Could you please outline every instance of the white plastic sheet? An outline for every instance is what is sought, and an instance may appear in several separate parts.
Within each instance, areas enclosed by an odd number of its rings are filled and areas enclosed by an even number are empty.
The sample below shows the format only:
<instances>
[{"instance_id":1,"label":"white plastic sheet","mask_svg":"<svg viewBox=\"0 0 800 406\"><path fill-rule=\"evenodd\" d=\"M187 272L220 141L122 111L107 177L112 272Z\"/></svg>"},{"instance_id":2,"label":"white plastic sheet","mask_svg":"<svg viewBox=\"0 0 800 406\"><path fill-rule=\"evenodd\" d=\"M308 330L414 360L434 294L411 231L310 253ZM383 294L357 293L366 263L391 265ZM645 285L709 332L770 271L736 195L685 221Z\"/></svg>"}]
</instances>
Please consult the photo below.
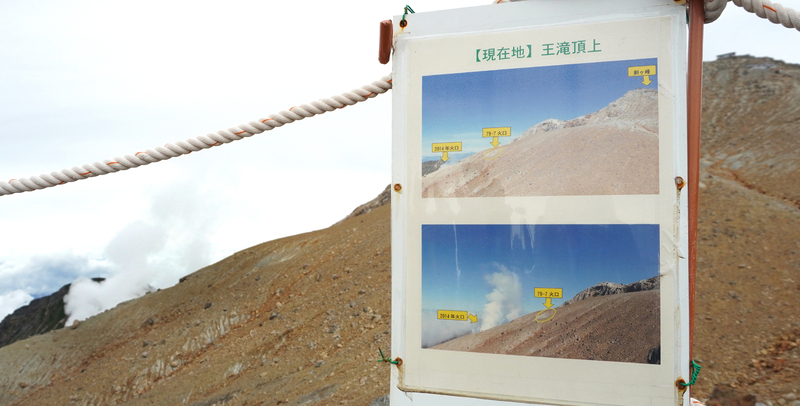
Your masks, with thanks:
<instances>
[{"instance_id":1,"label":"white plastic sheet","mask_svg":"<svg viewBox=\"0 0 800 406\"><path fill-rule=\"evenodd\" d=\"M498 404L477 399L551 404L674 405L685 401L674 381L688 375L688 267L681 254L686 252L686 198L676 186L676 177L686 179L685 66L685 9L669 1L531 1L407 16L404 29L395 18L393 182L401 187L393 195L393 354L404 361L393 373L392 404L440 405L452 396L470 397L469 404Z\"/></svg>"}]
</instances>

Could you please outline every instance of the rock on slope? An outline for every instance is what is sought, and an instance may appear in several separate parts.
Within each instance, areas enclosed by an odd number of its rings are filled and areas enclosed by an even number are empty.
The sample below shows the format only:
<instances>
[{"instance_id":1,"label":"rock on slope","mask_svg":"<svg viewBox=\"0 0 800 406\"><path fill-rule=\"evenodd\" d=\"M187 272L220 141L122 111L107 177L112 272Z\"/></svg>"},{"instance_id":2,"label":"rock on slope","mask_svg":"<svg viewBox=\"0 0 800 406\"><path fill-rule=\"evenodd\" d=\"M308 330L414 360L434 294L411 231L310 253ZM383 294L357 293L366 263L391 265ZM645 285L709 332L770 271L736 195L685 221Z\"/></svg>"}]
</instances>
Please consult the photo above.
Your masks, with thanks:
<instances>
[{"instance_id":1,"label":"rock on slope","mask_svg":"<svg viewBox=\"0 0 800 406\"><path fill-rule=\"evenodd\" d=\"M477 153L453 165L444 167L423 177L423 197L588 195L609 194L653 194L658 192L658 113L657 92L652 89L637 89L629 92L597 112L567 121L547 120L525 131L522 136L507 145ZM484 153L496 154L499 149L500 155L490 161L484 157Z\"/></svg>"}]
</instances>

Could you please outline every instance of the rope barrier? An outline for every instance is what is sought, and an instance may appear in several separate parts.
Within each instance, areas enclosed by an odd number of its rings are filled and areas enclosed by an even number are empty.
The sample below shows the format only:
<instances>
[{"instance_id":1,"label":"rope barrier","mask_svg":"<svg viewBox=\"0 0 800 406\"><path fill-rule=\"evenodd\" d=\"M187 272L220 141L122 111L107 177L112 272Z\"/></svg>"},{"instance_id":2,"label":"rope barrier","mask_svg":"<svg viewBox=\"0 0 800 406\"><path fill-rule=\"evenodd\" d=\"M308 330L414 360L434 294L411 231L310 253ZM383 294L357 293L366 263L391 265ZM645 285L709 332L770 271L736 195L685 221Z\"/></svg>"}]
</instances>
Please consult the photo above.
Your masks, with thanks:
<instances>
[{"instance_id":1,"label":"rope barrier","mask_svg":"<svg viewBox=\"0 0 800 406\"><path fill-rule=\"evenodd\" d=\"M75 167L28 178L12 179L7 182L0 181L0 196L42 189L62 184L137 167L217 146L267 131L309 117L365 101L391 89L391 76L386 76L380 80L345 93L294 107L271 115L267 118L183 141L175 142L134 154ZM767 0L731 0L737 5L748 11L777 24L800 30L800 13L792 9ZM704 0L705 22L709 23L714 21L720 16L726 5L728 0ZM405 16L415 12L406 4L401 22L405 23ZM496 3L503 3L509 0L496 0Z\"/></svg>"},{"instance_id":2,"label":"rope barrier","mask_svg":"<svg viewBox=\"0 0 800 406\"><path fill-rule=\"evenodd\" d=\"M708 1L704 1L704 12L705 20L704 20L706 24L713 22L717 20L724 10L727 4L728 0L710 0Z\"/></svg>"},{"instance_id":3,"label":"rope barrier","mask_svg":"<svg viewBox=\"0 0 800 406\"><path fill-rule=\"evenodd\" d=\"M780 24L787 28L794 28L800 31L800 13L793 9L781 5L777 3L773 3L769 0L730 0L736 5L743 8L747 11L755 14L776 24ZM720 16L726 5L728 0L709 0L704 2L705 18L705 22L709 23L714 21Z\"/></svg>"},{"instance_id":4,"label":"rope barrier","mask_svg":"<svg viewBox=\"0 0 800 406\"><path fill-rule=\"evenodd\" d=\"M743 8L748 11L768 20L776 24L780 24L788 28L794 28L800 31L800 15L797 11L779 4L773 3L769 0L733 0L733 3Z\"/></svg>"},{"instance_id":5,"label":"rope barrier","mask_svg":"<svg viewBox=\"0 0 800 406\"><path fill-rule=\"evenodd\" d=\"M0 196L42 189L106 174L125 170L176 157L238 140L294 122L365 101L386 92L392 88L391 75L348 92L293 107L261 119L224 130L173 143L167 143L162 147L158 147L134 154L75 167L28 178L12 179L7 182L0 181Z\"/></svg>"},{"instance_id":6,"label":"rope barrier","mask_svg":"<svg viewBox=\"0 0 800 406\"><path fill-rule=\"evenodd\" d=\"M715 21L719 18L728 2L731 1L736 5L744 9L776 24L780 24L788 28L794 28L800 31L800 13L792 9L770 1L771 0L702 0L704 4L704 9L705 23L710 23ZM497 4L510 2L515 0L493 0L493 4Z\"/></svg>"}]
</instances>

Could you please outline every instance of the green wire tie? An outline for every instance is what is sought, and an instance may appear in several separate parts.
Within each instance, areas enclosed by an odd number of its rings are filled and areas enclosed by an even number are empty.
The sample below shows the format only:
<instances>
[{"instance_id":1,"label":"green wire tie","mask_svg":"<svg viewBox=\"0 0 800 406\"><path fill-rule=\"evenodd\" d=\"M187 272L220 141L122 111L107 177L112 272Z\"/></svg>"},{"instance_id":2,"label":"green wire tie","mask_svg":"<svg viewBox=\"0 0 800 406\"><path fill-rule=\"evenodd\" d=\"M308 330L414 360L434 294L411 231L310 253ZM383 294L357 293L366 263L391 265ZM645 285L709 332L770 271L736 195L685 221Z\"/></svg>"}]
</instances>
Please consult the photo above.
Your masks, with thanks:
<instances>
[{"instance_id":1,"label":"green wire tie","mask_svg":"<svg viewBox=\"0 0 800 406\"><path fill-rule=\"evenodd\" d=\"M693 385L696 381L696 380L701 368L702 367L693 360L691 362L692 369L691 380L687 383L681 382L681 385L685 387Z\"/></svg>"},{"instance_id":2,"label":"green wire tie","mask_svg":"<svg viewBox=\"0 0 800 406\"><path fill-rule=\"evenodd\" d=\"M401 27L405 27L407 25L406 18L406 17L409 12L413 14L415 11L408 5L407 4L404 8L404 13L401 20L400 25Z\"/></svg>"},{"instance_id":3,"label":"green wire tie","mask_svg":"<svg viewBox=\"0 0 800 406\"><path fill-rule=\"evenodd\" d=\"M394 360L394 361L389 358L385 357L380 348L379 349L381 359L377 360L377 362L386 362L392 364L398 364L399 362L400 361Z\"/></svg>"}]
</instances>

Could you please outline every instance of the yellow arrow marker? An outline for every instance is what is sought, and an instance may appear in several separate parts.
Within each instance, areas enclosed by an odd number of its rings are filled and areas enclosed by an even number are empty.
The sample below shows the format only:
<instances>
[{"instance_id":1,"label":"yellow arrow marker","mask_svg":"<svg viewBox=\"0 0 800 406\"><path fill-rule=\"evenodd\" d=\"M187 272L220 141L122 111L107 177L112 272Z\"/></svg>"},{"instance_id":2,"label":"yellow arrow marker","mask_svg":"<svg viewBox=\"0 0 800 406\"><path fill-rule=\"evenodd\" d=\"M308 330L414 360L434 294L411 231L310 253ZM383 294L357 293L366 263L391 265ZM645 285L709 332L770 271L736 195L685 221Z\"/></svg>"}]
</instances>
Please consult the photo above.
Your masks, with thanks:
<instances>
[{"instance_id":1,"label":"yellow arrow marker","mask_svg":"<svg viewBox=\"0 0 800 406\"><path fill-rule=\"evenodd\" d=\"M646 66L634 66L628 68L628 76L630 77L643 76L643 84L648 85L653 82L650 79L650 75L656 75L656 65L648 65Z\"/></svg>"},{"instance_id":2,"label":"yellow arrow marker","mask_svg":"<svg viewBox=\"0 0 800 406\"><path fill-rule=\"evenodd\" d=\"M472 323L477 322L477 315L471 314L469 312L465 311L437 310L437 318L443 320L464 321L468 320Z\"/></svg>"},{"instance_id":3,"label":"yellow arrow marker","mask_svg":"<svg viewBox=\"0 0 800 406\"><path fill-rule=\"evenodd\" d=\"M559 299L563 298L563 289L559 288L535 288L534 291L535 297L547 298L544 304L547 309L553 306L552 299L554 298Z\"/></svg>"},{"instance_id":4,"label":"yellow arrow marker","mask_svg":"<svg viewBox=\"0 0 800 406\"><path fill-rule=\"evenodd\" d=\"M545 307L549 309L553 305L552 302L552 300L549 296L544 303Z\"/></svg>"},{"instance_id":5,"label":"yellow arrow marker","mask_svg":"<svg viewBox=\"0 0 800 406\"><path fill-rule=\"evenodd\" d=\"M496 148L500 143L497 138L499 137L511 136L511 127L497 127L493 128L482 128L482 138L493 138L493 141L490 143Z\"/></svg>"},{"instance_id":6,"label":"yellow arrow marker","mask_svg":"<svg viewBox=\"0 0 800 406\"><path fill-rule=\"evenodd\" d=\"M445 162L449 159L448 152L458 152L462 151L462 142L448 142L446 143L432 143L432 152L436 153L441 152L443 155L441 159Z\"/></svg>"}]
</instances>

